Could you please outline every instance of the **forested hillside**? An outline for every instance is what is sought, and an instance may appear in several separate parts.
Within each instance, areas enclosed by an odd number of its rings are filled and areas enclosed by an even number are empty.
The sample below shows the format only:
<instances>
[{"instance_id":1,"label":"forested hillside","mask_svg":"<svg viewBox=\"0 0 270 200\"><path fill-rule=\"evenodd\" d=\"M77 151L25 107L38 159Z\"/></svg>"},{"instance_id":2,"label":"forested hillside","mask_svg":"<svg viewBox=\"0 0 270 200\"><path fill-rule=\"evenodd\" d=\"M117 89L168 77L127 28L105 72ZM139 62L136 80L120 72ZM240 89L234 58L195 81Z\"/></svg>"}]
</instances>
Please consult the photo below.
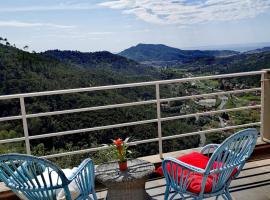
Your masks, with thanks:
<instances>
[{"instance_id":1,"label":"forested hillside","mask_svg":"<svg viewBox=\"0 0 270 200\"><path fill-rule=\"evenodd\" d=\"M255 53L241 54L229 57L221 58L207 58L199 60L195 62L180 66L178 67L183 69L184 68L189 70L187 71L193 72L206 73L204 72L213 73L233 73L238 72L253 71L270 68L270 51L265 51L263 52Z\"/></svg>"},{"instance_id":2,"label":"forested hillside","mask_svg":"<svg viewBox=\"0 0 270 200\"><path fill-rule=\"evenodd\" d=\"M125 78L118 79L119 77L96 70L86 70L82 68L75 68L68 64L60 62L58 60L46 57L35 53L31 53L12 47L0 45L0 93L3 94L10 94L28 92L52 90L79 87L86 87L90 86L112 84L125 82Z\"/></svg>"},{"instance_id":3,"label":"forested hillside","mask_svg":"<svg viewBox=\"0 0 270 200\"><path fill-rule=\"evenodd\" d=\"M106 51L99 52L95 52L91 53L91 52L67 51L54 50L50 50L42 53L41 54L58 60L78 67L82 67L88 69L93 69L108 70L113 72L122 73L126 75L130 75L134 76L138 75L142 76L143 74L148 75L155 76L156 72L152 67L147 68L134 61L118 55L116 55Z\"/></svg>"}]
</instances>

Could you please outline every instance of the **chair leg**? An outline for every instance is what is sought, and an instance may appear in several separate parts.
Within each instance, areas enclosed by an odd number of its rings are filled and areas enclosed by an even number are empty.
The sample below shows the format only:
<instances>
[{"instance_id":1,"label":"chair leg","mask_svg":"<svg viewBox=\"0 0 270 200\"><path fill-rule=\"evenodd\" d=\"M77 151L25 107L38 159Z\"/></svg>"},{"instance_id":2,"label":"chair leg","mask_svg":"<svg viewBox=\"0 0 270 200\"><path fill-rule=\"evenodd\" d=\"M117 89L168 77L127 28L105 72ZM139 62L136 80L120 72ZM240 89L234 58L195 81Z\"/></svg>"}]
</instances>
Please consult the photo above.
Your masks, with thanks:
<instances>
[{"instance_id":1,"label":"chair leg","mask_svg":"<svg viewBox=\"0 0 270 200\"><path fill-rule=\"evenodd\" d=\"M227 196L224 194L221 195L224 200L228 200Z\"/></svg>"},{"instance_id":2,"label":"chair leg","mask_svg":"<svg viewBox=\"0 0 270 200\"><path fill-rule=\"evenodd\" d=\"M231 195L228 190L225 192L225 196L226 196L228 200L233 200L232 196Z\"/></svg>"},{"instance_id":3,"label":"chair leg","mask_svg":"<svg viewBox=\"0 0 270 200\"><path fill-rule=\"evenodd\" d=\"M97 196L95 192L95 190L92 194L94 200L97 200Z\"/></svg>"},{"instance_id":4,"label":"chair leg","mask_svg":"<svg viewBox=\"0 0 270 200\"><path fill-rule=\"evenodd\" d=\"M233 200L233 199L229 191L228 185L225 189L224 194L228 200Z\"/></svg>"},{"instance_id":5,"label":"chair leg","mask_svg":"<svg viewBox=\"0 0 270 200\"><path fill-rule=\"evenodd\" d=\"M164 196L164 200L168 200L169 198L170 190L170 186L168 185L166 185L165 195Z\"/></svg>"},{"instance_id":6,"label":"chair leg","mask_svg":"<svg viewBox=\"0 0 270 200\"><path fill-rule=\"evenodd\" d=\"M229 192L230 191L225 191L224 195L223 193L222 195L223 199L226 200L233 200L233 199L231 195Z\"/></svg>"},{"instance_id":7,"label":"chair leg","mask_svg":"<svg viewBox=\"0 0 270 200\"><path fill-rule=\"evenodd\" d=\"M218 199L220 195L217 195L215 199L215 200L219 200Z\"/></svg>"}]
</instances>

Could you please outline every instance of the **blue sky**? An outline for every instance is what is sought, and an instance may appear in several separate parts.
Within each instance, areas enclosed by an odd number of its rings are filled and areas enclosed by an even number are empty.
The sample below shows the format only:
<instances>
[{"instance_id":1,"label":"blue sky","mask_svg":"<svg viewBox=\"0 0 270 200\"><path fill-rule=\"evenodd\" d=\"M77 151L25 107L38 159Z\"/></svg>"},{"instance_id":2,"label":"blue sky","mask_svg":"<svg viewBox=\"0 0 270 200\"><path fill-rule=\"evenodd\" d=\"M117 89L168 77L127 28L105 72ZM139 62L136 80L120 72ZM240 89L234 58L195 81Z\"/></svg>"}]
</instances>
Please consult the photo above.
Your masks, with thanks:
<instances>
[{"instance_id":1,"label":"blue sky","mask_svg":"<svg viewBox=\"0 0 270 200\"><path fill-rule=\"evenodd\" d=\"M270 42L270 0L8 0L0 0L1 5L0 10L0 36L7 37L12 44L14 43L19 47L29 45L31 50L42 51L49 49L65 49L85 51L93 51L108 50L114 52L118 52L124 49L139 43L160 43L184 49L190 47L208 46L265 42Z\"/></svg>"}]
</instances>

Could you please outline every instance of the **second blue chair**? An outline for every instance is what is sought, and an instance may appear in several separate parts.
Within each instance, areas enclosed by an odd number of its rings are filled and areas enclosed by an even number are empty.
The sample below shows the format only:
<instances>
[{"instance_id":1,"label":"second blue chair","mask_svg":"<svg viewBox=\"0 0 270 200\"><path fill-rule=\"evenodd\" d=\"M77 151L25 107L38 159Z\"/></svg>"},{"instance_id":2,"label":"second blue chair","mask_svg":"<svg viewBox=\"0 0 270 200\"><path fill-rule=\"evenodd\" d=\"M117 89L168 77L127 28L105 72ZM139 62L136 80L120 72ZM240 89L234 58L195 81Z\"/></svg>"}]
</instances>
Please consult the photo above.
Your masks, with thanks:
<instances>
[{"instance_id":1,"label":"second blue chair","mask_svg":"<svg viewBox=\"0 0 270 200\"><path fill-rule=\"evenodd\" d=\"M220 195L226 200L233 200L229 192L229 186L232 180L238 176L246 161L250 156L256 144L258 133L256 129L251 129L251 128L239 132L226 139L221 145L211 144L204 147L201 151L202 158L206 157L205 154L209 155L210 149L214 150L213 155L206 160L206 166L204 169L190 165L174 158L165 158L162 164L162 167L166 181L165 200L172 199L178 194L182 200L183 199L190 197L196 200L200 200L209 197L216 196L216 200Z\"/></svg>"}]
</instances>

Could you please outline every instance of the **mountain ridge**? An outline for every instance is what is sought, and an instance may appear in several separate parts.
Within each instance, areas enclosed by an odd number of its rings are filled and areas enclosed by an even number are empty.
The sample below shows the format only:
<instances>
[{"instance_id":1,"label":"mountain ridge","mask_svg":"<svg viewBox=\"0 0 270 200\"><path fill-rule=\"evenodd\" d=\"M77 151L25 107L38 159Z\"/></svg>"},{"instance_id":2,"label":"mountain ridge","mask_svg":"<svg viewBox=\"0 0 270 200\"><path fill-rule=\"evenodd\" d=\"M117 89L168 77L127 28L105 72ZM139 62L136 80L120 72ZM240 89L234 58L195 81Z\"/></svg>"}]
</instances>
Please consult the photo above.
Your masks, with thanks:
<instances>
[{"instance_id":1,"label":"mountain ridge","mask_svg":"<svg viewBox=\"0 0 270 200\"><path fill-rule=\"evenodd\" d=\"M49 50L41 53L41 55L45 55L45 56L53 58L62 62L74 65L78 67L82 67L86 69L100 69L104 70L105 69L119 73L129 74L130 75L147 73L151 73L155 70L152 68L147 68L139 63L133 60L127 58L120 55L114 54L108 51L88 52L73 51L65 50L64 51L60 50Z\"/></svg>"},{"instance_id":2,"label":"mountain ridge","mask_svg":"<svg viewBox=\"0 0 270 200\"><path fill-rule=\"evenodd\" d=\"M173 47L171 47L161 44L144 44L140 43L140 44L131 47L117 54L136 61L141 63L148 62L170 62L175 61L176 64L189 62L193 62L194 60L199 59L206 57L223 57L235 55L239 54L240 52L228 50L184 50Z\"/></svg>"},{"instance_id":3,"label":"mountain ridge","mask_svg":"<svg viewBox=\"0 0 270 200\"><path fill-rule=\"evenodd\" d=\"M248 51L244 52L244 54L252 54L257 53L270 52L270 47L262 47L264 48L260 48Z\"/></svg>"}]
</instances>

